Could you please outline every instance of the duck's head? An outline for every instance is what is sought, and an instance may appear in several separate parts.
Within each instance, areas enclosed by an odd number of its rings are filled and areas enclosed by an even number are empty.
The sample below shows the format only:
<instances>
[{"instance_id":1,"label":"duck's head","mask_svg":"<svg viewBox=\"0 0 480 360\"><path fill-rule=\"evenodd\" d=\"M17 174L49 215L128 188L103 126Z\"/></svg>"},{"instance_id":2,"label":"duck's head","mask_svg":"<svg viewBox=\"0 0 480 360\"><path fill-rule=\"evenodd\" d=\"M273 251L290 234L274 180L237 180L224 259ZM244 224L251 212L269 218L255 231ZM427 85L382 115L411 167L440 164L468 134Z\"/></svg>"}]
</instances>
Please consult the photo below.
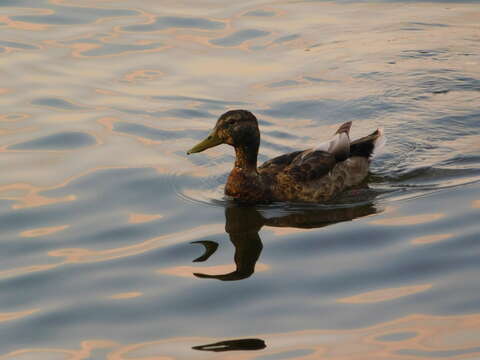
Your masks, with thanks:
<instances>
[{"instance_id":1,"label":"duck's head","mask_svg":"<svg viewBox=\"0 0 480 360\"><path fill-rule=\"evenodd\" d=\"M190 149L187 154L197 153L221 144L228 144L235 147L254 147L258 148L260 140L260 134L256 117L250 112L246 110L231 110L220 116L214 128L208 136L202 141Z\"/></svg>"}]
</instances>

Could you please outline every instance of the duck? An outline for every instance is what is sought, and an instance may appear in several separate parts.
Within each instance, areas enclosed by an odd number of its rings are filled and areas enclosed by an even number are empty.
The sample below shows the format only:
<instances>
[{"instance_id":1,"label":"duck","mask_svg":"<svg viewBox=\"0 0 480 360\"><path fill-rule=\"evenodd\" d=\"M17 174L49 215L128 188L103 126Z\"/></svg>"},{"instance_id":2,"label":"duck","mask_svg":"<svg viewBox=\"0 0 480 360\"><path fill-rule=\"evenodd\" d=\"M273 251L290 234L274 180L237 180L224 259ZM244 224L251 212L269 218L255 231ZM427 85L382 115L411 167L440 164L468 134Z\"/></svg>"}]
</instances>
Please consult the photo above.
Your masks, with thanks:
<instances>
[{"instance_id":1,"label":"duck","mask_svg":"<svg viewBox=\"0 0 480 360\"><path fill-rule=\"evenodd\" d=\"M386 141L383 129L379 128L367 136L351 141L349 134L352 122L342 123L330 139L314 147L284 154L269 160L258 166L257 161L260 144L260 131L256 116L248 110L230 110L221 115L209 135L202 141L187 151L188 155L201 152L224 143L231 146L235 149L235 161L226 183L224 191L228 198L240 203L253 204L257 203L288 202L327 203L347 189L362 184L368 175L371 161L385 145Z\"/></svg>"}]
</instances>

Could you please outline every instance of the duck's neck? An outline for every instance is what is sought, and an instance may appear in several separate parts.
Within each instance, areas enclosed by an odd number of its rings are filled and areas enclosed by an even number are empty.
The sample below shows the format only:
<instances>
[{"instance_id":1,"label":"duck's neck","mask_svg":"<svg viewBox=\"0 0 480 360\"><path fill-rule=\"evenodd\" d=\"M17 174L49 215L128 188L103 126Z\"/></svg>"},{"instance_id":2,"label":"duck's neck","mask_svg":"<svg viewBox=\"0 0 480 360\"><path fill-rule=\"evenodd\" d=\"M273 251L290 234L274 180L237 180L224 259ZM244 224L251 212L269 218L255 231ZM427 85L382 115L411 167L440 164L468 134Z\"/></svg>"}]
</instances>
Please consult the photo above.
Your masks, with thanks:
<instances>
[{"instance_id":1,"label":"duck's neck","mask_svg":"<svg viewBox=\"0 0 480 360\"><path fill-rule=\"evenodd\" d=\"M259 147L259 142L235 146L236 159L235 160L235 167L246 172L253 173L257 174L257 159Z\"/></svg>"}]
</instances>

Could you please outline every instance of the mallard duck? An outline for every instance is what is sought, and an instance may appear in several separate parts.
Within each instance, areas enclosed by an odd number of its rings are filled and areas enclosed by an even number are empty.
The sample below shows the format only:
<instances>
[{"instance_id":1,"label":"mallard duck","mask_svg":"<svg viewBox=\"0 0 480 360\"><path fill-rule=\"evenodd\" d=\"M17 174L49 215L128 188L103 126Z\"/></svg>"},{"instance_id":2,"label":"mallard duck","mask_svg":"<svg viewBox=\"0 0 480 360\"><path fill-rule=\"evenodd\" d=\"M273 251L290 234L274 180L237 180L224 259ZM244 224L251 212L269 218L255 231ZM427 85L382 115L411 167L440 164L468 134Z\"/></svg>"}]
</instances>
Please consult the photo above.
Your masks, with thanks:
<instances>
[{"instance_id":1,"label":"mallard duck","mask_svg":"<svg viewBox=\"0 0 480 360\"><path fill-rule=\"evenodd\" d=\"M257 168L257 159L260 142L260 133L257 119L250 111L242 110L231 110L220 116L214 128L206 138L188 151L187 154L197 153L221 144L227 144L234 147L236 155L235 164L228 178L225 188L226 195L240 202L254 203L280 201L295 202L309 202L320 203L330 200L347 188L360 184L368 174L370 161L384 144L385 140L382 129L378 129L371 134L351 142L349 136L351 122L347 122L341 125L330 140L313 148L297 151L279 156L267 161Z\"/></svg>"}]
</instances>

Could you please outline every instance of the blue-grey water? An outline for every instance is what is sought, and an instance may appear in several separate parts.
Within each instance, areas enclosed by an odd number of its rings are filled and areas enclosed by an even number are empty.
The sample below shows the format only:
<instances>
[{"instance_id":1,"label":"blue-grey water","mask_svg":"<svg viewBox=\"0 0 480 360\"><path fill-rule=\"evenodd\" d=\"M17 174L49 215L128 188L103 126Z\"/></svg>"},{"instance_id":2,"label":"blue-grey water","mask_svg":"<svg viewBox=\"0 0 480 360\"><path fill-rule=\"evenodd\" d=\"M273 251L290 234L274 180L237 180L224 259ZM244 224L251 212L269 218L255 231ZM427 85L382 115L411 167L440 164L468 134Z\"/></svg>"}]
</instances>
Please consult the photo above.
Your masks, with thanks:
<instances>
[{"instance_id":1,"label":"blue-grey water","mask_svg":"<svg viewBox=\"0 0 480 360\"><path fill-rule=\"evenodd\" d=\"M402 359L478 359L480 355L480 4L476 1L264 1L228 2L220 1L0 0L0 225L0 359ZM261 161L288 151L307 148L327 139L342 121L353 121L351 137L362 136L381 126L389 138L384 153L374 160L367 186L347 193L325 205L279 204L237 208L223 198L223 186L233 161L233 150L225 145L188 157L185 151L205 136L223 111L235 108L249 109L258 116L262 134Z\"/></svg>"}]
</instances>

